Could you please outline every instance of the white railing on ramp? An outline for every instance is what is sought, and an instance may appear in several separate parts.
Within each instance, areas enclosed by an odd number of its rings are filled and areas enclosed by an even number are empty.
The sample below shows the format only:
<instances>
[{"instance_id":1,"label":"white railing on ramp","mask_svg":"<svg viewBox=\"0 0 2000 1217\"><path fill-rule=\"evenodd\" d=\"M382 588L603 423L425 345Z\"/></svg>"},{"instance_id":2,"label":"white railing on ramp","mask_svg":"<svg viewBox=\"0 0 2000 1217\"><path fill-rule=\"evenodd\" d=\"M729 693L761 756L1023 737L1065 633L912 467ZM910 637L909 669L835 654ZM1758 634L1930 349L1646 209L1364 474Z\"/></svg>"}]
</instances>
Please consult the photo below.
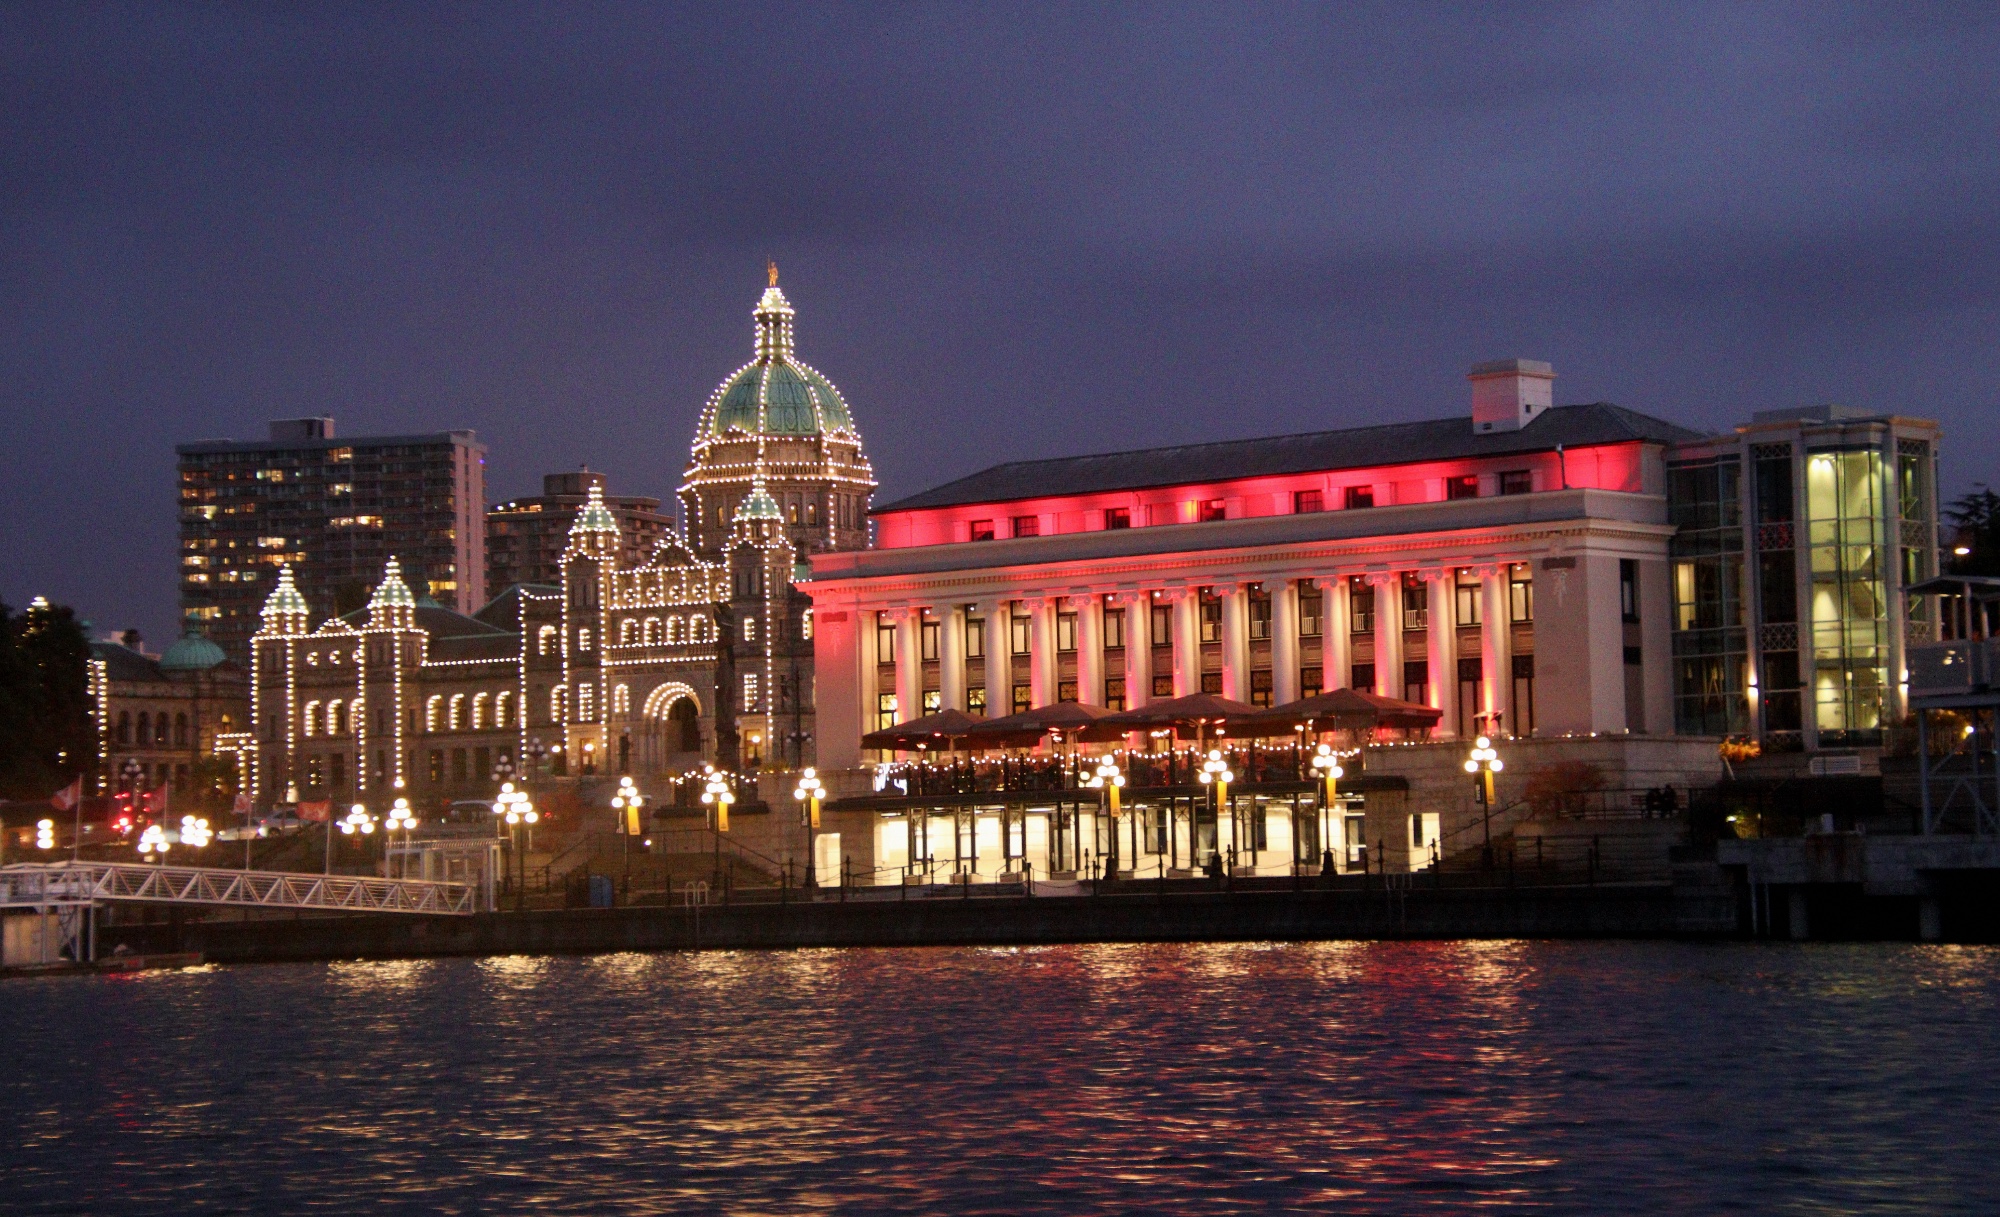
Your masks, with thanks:
<instances>
[{"instance_id":1,"label":"white railing on ramp","mask_svg":"<svg viewBox=\"0 0 2000 1217\"><path fill-rule=\"evenodd\" d=\"M166 866L136 863L61 862L0 866L0 908L52 909L59 906L141 903L429 915L468 915L479 911L475 885L440 881Z\"/></svg>"}]
</instances>

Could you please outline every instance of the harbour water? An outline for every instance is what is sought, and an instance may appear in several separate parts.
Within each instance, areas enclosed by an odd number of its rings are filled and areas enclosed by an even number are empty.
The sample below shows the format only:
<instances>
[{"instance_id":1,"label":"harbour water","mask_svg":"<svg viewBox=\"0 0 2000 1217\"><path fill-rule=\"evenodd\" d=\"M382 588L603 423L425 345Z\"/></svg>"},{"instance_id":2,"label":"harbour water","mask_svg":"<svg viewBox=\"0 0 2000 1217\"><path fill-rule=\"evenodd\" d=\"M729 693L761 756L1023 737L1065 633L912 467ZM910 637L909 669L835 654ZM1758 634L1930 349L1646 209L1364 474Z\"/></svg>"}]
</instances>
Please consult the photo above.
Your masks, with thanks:
<instances>
[{"instance_id":1,"label":"harbour water","mask_svg":"<svg viewBox=\"0 0 2000 1217\"><path fill-rule=\"evenodd\" d=\"M1153 1212L1967 1213L2000 1211L2000 949L1979 947L1548 942L1338 943L636 954L250 966L128 976L19 978L0 982L0 1212L1034 1213Z\"/></svg>"}]
</instances>

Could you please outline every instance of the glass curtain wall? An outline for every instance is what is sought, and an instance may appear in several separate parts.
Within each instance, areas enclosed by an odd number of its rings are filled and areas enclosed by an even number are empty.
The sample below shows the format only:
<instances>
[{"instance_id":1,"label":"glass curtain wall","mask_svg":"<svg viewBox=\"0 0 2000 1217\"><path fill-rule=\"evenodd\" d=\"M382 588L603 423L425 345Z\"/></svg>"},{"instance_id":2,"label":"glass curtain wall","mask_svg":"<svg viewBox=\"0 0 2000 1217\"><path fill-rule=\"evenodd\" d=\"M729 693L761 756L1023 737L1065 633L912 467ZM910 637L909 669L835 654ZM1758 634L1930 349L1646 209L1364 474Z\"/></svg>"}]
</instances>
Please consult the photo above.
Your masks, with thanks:
<instances>
[{"instance_id":1,"label":"glass curtain wall","mask_svg":"<svg viewBox=\"0 0 2000 1217\"><path fill-rule=\"evenodd\" d=\"M1683 734L1730 735L1748 733L1751 727L1746 691L1749 684L1739 459L1731 456L1671 466L1668 512L1678 530L1670 545L1675 600L1672 639L1674 669L1676 730Z\"/></svg>"},{"instance_id":2,"label":"glass curtain wall","mask_svg":"<svg viewBox=\"0 0 2000 1217\"><path fill-rule=\"evenodd\" d=\"M1933 500L1931 444L1923 440L1898 440L1897 445L1897 492L1899 503L1902 587L1908 587L1935 575L1935 541L1932 535ZM1906 597L1905 614L1907 640L1915 644L1936 641L1936 632L1930 612L1930 597Z\"/></svg>"},{"instance_id":3,"label":"glass curtain wall","mask_svg":"<svg viewBox=\"0 0 2000 1217\"><path fill-rule=\"evenodd\" d=\"M1752 460L1756 577L1761 732L1767 750L1795 750L1801 745L1802 709L1798 632L1798 600L1794 518L1795 514L1792 449L1789 444L1753 445Z\"/></svg>"},{"instance_id":4,"label":"glass curtain wall","mask_svg":"<svg viewBox=\"0 0 2000 1217\"><path fill-rule=\"evenodd\" d=\"M1816 726L1823 744L1854 746L1879 742L1882 721L1888 621L1882 531L1884 526L1882 454L1877 449L1812 452L1807 458L1806 497L1810 550L1810 610Z\"/></svg>"}]
</instances>

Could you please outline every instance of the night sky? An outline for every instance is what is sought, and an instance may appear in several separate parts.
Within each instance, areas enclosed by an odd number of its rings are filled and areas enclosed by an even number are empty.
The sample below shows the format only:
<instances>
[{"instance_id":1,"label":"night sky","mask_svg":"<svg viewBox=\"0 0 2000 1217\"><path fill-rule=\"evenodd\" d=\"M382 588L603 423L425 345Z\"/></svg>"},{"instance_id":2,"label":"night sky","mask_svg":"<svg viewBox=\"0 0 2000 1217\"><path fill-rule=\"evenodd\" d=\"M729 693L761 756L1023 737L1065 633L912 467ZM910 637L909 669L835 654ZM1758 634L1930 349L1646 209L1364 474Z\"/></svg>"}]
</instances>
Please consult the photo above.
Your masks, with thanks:
<instances>
[{"instance_id":1,"label":"night sky","mask_svg":"<svg viewBox=\"0 0 2000 1217\"><path fill-rule=\"evenodd\" d=\"M1725 427L1759 409L1834 401L1943 419L1947 492L2000 476L1993 441L2000 340L2000 9L1974 5L1835 11L1816 5L1484 6L1453 16L1431 7L739 6L720 12L614 5L18 5L0 13L0 599L71 602L103 632L135 624L163 646L176 622L174 443L208 437L262 438L269 418L330 413L344 435L475 428L489 447L489 499L538 490L541 473L589 463L618 491L671 496L706 394L750 353L750 312L771 257L798 312L800 351L848 396L888 499L1003 460L1467 413L1469 364L1506 355L1553 360L1559 401L1609 400L1691 425Z\"/></svg>"}]
</instances>

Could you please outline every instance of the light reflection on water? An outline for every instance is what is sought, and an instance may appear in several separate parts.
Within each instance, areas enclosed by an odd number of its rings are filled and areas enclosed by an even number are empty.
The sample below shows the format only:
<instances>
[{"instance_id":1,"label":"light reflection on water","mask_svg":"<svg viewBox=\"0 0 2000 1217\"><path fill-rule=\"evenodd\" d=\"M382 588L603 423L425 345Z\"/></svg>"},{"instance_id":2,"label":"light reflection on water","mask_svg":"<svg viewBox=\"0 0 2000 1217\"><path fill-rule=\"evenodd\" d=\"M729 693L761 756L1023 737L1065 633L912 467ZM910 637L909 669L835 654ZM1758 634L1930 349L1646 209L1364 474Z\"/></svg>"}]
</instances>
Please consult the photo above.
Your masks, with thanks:
<instances>
[{"instance_id":1,"label":"light reflection on water","mask_svg":"<svg viewBox=\"0 0 2000 1217\"><path fill-rule=\"evenodd\" d=\"M1988 1137L2000 1114L2000 952L1980 947L1507 943L1261 944L643 954L217 968L133 977L15 979L0 985L0 1211L691 1212L1462 1211L1469 1208L1570 1212L2000 1211Z\"/></svg>"}]
</instances>

